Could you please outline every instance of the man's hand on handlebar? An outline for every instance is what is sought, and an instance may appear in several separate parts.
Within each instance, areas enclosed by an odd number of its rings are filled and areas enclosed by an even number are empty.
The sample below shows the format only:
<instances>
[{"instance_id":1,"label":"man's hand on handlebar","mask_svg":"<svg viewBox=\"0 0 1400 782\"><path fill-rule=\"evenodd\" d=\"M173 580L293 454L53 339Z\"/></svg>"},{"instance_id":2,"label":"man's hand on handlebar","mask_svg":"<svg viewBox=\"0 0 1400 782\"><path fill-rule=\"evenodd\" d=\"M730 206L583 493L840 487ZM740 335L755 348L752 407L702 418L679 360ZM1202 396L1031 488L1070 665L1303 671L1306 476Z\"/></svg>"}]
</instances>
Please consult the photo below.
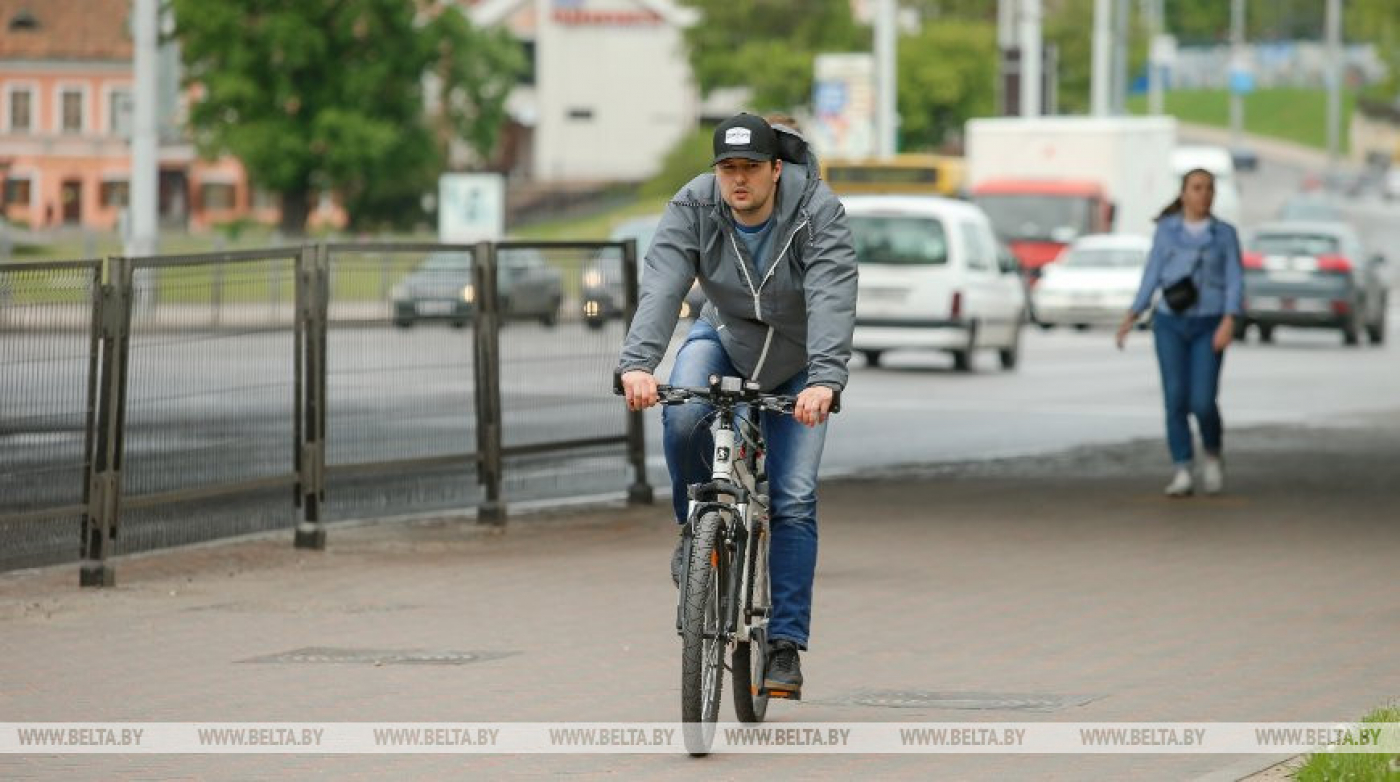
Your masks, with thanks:
<instances>
[{"instance_id":1,"label":"man's hand on handlebar","mask_svg":"<svg viewBox=\"0 0 1400 782\"><path fill-rule=\"evenodd\" d=\"M651 373L643 370L634 370L623 373L620 377L620 381L629 411L640 411L656 405L659 401L657 381Z\"/></svg>"},{"instance_id":2,"label":"man's hand on handlebar","mask_svg":"<svg viewBox=\"0 0 1400 782\"><path fill-rule=\"evenodd\" d=\"M814 427L826 421L830 413L834 397L834 392L830 387L816 385L805 388L797 397L793 411L794 418L800 423L809 427Z\"/></svg>"}]
</instances>

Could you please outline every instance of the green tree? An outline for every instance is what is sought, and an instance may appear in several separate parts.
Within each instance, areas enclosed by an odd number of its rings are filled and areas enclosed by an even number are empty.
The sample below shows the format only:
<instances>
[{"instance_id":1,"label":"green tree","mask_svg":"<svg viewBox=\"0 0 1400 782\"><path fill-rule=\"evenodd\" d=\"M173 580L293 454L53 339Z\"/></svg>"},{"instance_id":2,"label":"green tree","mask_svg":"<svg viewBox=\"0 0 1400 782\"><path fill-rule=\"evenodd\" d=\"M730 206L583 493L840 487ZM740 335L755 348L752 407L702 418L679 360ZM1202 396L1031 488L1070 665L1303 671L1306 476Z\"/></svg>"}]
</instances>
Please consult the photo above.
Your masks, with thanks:
<instances>
[{"instance_id":1,"label":"green tree","mask_svg":"<svg viewBox=\"0 0 1400 782\"><path fill-rule=\"evenodd\" d=\"M950 132L960 132L967 119L995 113L995 83L997 71L996 25L983 22L949 21L925 24L918 34L901 37L898 43L898 95L901 148L905 150L934 150Z\"/></svg>"},{"instance_id":2,"label":"green tree","mask_svg":"<svg viewBox=\"0 0 1400 782\"><path fill-rule=\"evenodd\" d=\"M344 197L353 225L361 228L399 222L415 214L421 194L430 190L452 136L464 138L478 154L490 154L502 122L504 100L522 63L518 46L502 31L476 31L456 8L394 0L284 0L220 0L171 0L185 66L185 79L200 95L189 113L198 147L208 155L227 151L242 160L254 182L280 195L284 232L301 234L315 189L332 189ZM439 109L430 117L424 102L424 83L432 84Z\"/></svg>"},{"instance_id":3,"label":"green tree","mask_svg":"<svg viewBox=\"0 0 1400 782\"><path fill-rule=\"evenodd\" d=\"M702 21L684 31L691 65L700 90L705 94L724 87L750 87L755 111L786 110L808 103L812 89L814 55L823 52L867 51L871 46L870 30L854 23L848 0L687 0L687 4L703 13Z\"/></svg>"}]
</instances>

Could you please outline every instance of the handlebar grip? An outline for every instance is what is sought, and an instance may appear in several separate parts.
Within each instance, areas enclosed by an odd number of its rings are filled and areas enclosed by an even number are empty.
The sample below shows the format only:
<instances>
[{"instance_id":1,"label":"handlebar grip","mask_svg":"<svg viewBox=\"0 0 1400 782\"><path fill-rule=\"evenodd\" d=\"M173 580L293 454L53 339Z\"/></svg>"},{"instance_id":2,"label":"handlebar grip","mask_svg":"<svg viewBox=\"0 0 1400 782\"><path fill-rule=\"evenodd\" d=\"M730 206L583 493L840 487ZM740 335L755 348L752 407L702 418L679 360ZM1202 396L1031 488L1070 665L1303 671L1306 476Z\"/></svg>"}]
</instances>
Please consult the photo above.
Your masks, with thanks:
<instances>
[{"instance_id":1,"label":"handlebar grip","mask_svg":"<svg viewBox=\"0 0 1400 782\"><path fill-rule=\"evenodd\" d=\"M615 369L613 376L613 393L620 396L625 394L621 378L622 372Z\"/></svg>"}]
</instances>

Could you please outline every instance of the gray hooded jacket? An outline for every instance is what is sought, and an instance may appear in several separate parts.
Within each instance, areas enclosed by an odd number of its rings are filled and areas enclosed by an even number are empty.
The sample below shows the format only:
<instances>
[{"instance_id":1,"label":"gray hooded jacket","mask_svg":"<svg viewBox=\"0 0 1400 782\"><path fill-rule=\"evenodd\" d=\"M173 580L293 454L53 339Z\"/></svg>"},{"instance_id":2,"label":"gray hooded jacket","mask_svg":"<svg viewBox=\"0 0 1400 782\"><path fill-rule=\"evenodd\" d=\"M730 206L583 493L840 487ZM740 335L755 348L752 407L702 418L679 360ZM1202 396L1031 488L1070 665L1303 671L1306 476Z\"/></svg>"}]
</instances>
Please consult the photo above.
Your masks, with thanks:
<instances>
[{"instance_id":1,"label":"gray hooded jacket","mask_svg":"<svg viewBox=\"0 0 1400 782\"><path fill-rule=\"evenodd\" d=\"M840 391L847 383L857 292L857 260L842 204L819 177L816 158L808 153L806 165L785 162L776 190L773 257L765 277L759 279L744 243L739 238L713 172L697 176L671 199L645 257L638 309L624 343L618 371L642 369L653 373L665 354L676 325L683 296L697 277L708 301L700 316L718 330L722 345L737 369L768 392L806 368L809 385L824 385Z\"/></svg>"}]
</instances>

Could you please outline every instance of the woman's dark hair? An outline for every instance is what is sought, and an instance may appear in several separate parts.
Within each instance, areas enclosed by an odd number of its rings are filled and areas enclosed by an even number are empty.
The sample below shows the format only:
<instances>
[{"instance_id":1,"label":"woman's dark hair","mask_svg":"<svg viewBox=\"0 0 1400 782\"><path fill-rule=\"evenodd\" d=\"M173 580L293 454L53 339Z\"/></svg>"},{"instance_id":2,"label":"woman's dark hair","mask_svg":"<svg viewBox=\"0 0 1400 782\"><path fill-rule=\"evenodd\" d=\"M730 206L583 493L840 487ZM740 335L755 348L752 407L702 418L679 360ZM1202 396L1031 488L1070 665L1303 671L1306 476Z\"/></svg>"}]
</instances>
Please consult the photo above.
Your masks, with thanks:
<instances>
[{"instance_id":1,"label":"woman's dark hair","mask_svg":"<svg viewBox=\"0 0 1400 782\"><path fill-rule=\"evenodd\" d=\"M1180 188L1177 197L1160 212L1154 220L1159 221L1169 216L1177 214L1181 212L1183 208L1183 204L1181 194L1185 189L1189 179L1194 175L1199 174L1203 174L1211 179L1212 185L1215 179L1214 174L1203 168L1196 167L1188 171L1183 175Z\"/></svg>"}]
</instances>

